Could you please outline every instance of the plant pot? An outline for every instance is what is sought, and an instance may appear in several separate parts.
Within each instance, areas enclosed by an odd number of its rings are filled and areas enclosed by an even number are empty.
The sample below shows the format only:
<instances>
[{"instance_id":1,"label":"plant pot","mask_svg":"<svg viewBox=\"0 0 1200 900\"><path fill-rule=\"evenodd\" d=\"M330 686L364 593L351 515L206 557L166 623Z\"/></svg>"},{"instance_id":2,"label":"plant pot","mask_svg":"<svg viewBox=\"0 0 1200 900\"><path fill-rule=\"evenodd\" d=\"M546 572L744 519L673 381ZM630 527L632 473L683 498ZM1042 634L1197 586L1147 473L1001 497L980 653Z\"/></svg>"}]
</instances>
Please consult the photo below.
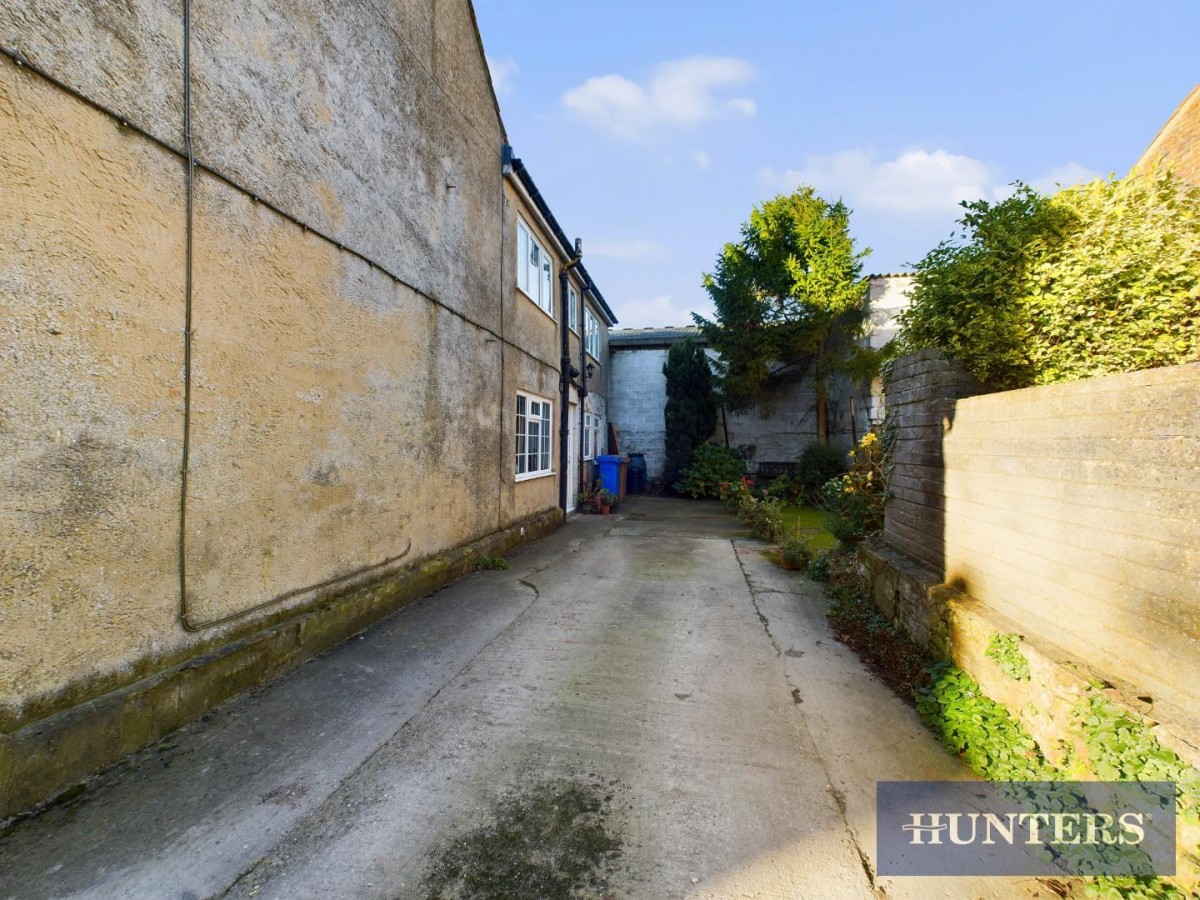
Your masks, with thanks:
<instances>
[{"instance_id":1,"label":"plant pot","mask_svg":"<svg viewBox=\"0 0 1200 900\"><path fill-rule=\"evenodd\" d=\"M609 515L611 511L611 506L601 504L600 507L600 511L602 515Z\"/></svg>"},{"instance_id":2,"label":"plant pot","mask_svg":"<svg viewBox=\"0 0 1200 900\"><path fill-rule=\"evenodd\" d=\"M787 560L781 556L779 560L780 565L783 569L791 571L796 571L800 569L801 565L799 562Z\"/></svg>"}]
</instances>

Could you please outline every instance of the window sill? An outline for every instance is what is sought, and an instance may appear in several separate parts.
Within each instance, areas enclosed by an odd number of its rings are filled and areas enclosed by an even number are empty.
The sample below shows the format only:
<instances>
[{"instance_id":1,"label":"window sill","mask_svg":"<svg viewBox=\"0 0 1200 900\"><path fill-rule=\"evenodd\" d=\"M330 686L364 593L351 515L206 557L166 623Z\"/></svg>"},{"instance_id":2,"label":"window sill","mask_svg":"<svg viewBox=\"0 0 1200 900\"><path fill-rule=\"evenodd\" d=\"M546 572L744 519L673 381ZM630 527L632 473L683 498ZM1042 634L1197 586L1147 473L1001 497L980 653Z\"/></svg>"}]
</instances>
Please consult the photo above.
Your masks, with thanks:
<instances>
[{"instance_id":1,"label":"window sill","mask_svg":"<svg viewBox=\"0 0 1200 900\"><path fill-rule=\"evenodd\" d=\"M521 295L544 314L553 321L557 322L557 319L554 314L543 307L534 298L518 285L516 289L520 295Z\"/></svg>"},{"instance_id":2,"label":"window sill","mask_svg":"<svg viewBox=\"0 0 1200 900\"><path fill-rule=\"evenodd\" d=\"M557 473L553 470L539 472L519 474L515 476L515 482L519 483L553 476Z\"/></svg>"}]
</instances>

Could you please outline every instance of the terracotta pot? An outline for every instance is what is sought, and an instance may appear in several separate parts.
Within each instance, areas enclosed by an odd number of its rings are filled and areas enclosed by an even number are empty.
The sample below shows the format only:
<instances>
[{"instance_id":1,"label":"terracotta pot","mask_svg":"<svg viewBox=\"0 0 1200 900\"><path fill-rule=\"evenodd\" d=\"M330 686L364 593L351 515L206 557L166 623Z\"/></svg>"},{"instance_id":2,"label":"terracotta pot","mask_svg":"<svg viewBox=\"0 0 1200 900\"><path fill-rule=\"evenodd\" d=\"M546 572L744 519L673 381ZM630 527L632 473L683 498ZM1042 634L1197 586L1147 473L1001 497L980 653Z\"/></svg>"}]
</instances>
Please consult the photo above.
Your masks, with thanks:
<instances>
[{"instance_id":1,"label":"terracotta pot","mask_svg":"<svg viewBox=\"0 0 1200 900\"><path fill-rule=\"evenodd\" d=\"M609 515L611 511L611 506L600 504L600 511L602 515Z\"/></svg>"},{"instance_id":2,"label":"terracotta pot","mask_svg":"<svg viewBox=\"0 0 1200 900\"><path fill-rule=\"evenodd\" d=\"M782 568L791 571L798 571L802 566L797 562L788 560L780 556L779 561Z\"/></svg>"}]
</instances>

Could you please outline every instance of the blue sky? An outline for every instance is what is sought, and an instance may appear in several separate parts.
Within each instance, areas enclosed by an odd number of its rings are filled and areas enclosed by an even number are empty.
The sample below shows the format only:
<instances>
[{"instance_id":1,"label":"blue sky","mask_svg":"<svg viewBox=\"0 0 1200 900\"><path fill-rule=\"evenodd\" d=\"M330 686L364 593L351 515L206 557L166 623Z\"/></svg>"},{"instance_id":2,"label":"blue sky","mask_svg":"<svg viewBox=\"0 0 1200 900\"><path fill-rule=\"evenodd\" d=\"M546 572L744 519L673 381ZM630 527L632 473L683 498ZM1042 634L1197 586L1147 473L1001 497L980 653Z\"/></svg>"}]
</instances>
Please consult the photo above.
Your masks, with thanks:
<instances>
[{"instance_id":1,"label":"blue sky","mask_svg":"<svg viewBox=\"0 0 1200 900\"><path fill-rule=\"evenodd\" d=\"M778 2L565 2L475 0L476 11L509 138L569 235L583 237L586 265L625 328L690 323L688 312L711 310L701 282L725 242L735 240L753 205L805 182L829 199L843 198L854 211L851 226L860 245L872 248L866 272L899 272L951 233L961 199L1001 196L1015 178L1044 188L1112 172L1124 174L1200 77L1200 0L1042 0L1038 2Z\"/></svg>"}]
</instances>

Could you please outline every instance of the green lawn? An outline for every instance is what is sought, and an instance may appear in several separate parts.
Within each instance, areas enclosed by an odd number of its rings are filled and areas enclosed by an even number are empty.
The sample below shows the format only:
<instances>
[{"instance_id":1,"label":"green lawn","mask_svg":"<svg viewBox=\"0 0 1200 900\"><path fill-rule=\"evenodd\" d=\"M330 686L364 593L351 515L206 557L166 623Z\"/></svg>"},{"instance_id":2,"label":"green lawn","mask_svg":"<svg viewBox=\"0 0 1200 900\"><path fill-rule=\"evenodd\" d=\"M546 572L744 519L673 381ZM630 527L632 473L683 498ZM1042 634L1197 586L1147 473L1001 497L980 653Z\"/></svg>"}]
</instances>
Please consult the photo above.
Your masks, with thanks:
<instances>
[{"instance_id":1,"label":"green lawn","mask_svg":"<svg viewBox=\"0 0 1200 900\"><path fill-rule=\"evenodd\" d=\"M838 541L824 528L824 519L825 515L823 511L807 507L788 506L784 507L784 535L790 535L794 529L808 539L816 550L831 549L838 546Z\"/></svg>"}]
</instances>

